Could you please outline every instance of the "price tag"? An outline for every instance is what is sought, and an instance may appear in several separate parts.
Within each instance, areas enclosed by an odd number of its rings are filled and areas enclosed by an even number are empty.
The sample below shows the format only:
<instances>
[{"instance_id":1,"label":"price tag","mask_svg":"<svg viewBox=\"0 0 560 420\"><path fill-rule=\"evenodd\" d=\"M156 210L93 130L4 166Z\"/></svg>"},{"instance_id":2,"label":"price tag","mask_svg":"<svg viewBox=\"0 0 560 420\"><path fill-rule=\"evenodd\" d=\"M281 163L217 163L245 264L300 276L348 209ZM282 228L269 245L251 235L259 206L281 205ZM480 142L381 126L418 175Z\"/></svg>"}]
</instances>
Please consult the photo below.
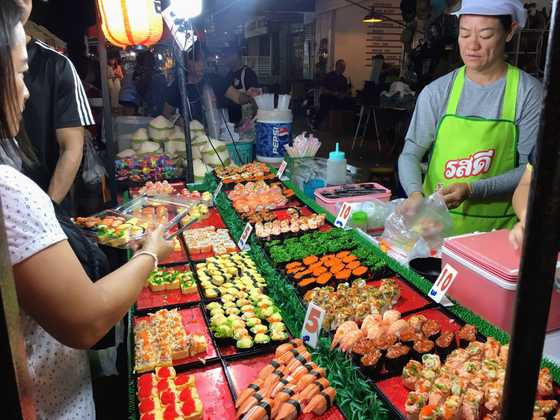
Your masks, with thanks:
<instances>
[{"instance_id":1,"label":"price tag","mask_svg":"<svg viewBox=\"0 0 560 420\"><path fill-rule=\"evenodd\" d=\"M350 204L348 203L343 203L343 204L334 223L336 227L343 228L345 228L352 213L352 208Z\"/></svg>"},{"instance_id":2,"label":"price tag","mask_svg":"<svg viewBox=\"0 0 560 420\"><path fill-rule=\"evenodd\" d=\"M213 201L215 201L218 195L223 187L223 181L219 183L213 195Z\"/></svg>"},{"instance_id":3,"label":"price tag","mask_svg":"<svg viewBox=\"0 0 560 420\"><path fill-rule=\"evenodd\" d=\"M301 337L305 343L313 348L317 347L318 340L322 327L323 321L325 316L325 312L322 308L318 306L313 303L309 303L302 330Z\"/></svg>"},{"instance_id":4,"label":"price tag","mask_svg":"<svg viewBox=\"0 0 560 420\"><path fill-rule=\"evenodd\" d=\"M450 264L446 264L443 269L433 286L429 293L429 297L433 299L435 302L440 303L443 301L447 302L448 300L445 295L452 284L456 278L458 273Z\"/></svg>"},{"instance_id":5,"label":"price tag","mask_svg":"<svg viewBox=\"0 0 560 420\"><path fill-rule=\"evenodd\" d=\"M277 172L277 176L280 180L281 179L287 167L287 162L284 160L281 165Z\"/></svg>"},{"instance_id":6,"label":"price tag","mask_svg":"<svg viewBox=\"0 0 560 420\"><path fill-rule=\"evenodd\" d=\"M243 250L247 250L249 247L246 245L251 233L253 229L253 226L249 223L248 222L239 240L238 245L239 249Z\"/></svg>"}]
</instances>

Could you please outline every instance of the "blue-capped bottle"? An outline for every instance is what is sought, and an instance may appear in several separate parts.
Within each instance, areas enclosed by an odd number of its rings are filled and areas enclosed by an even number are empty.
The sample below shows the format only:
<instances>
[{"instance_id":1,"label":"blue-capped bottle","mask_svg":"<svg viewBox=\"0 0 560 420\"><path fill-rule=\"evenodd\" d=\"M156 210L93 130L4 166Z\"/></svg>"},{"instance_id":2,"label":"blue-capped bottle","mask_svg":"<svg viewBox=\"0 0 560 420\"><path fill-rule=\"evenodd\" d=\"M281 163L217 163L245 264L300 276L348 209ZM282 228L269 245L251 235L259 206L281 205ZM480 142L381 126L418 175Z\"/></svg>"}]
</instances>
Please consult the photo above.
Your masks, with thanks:
<instances>
[{"instance_id":1,"label":"blue-capped bottle","mask_svg":"<svg viewBox=\"0 0 560 420\"><path fill-rule=\"evenodd\" d=\"M345 157L345 153L339 150L339 143L336 143L336 150L331 152L330 152L328 161L327 162L327 185L340 185L345 184L346 180L346 173L347 163Z\"/></svg>"}]
</instances>

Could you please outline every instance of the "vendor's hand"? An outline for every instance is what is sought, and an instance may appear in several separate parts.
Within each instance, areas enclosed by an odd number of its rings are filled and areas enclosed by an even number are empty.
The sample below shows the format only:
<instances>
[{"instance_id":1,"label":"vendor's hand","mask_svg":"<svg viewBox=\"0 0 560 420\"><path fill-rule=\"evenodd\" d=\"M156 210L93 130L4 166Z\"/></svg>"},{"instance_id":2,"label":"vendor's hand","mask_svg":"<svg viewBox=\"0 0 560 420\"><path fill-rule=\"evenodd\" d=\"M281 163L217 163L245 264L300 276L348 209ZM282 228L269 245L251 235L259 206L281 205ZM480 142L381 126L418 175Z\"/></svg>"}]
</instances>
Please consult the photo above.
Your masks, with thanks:
<instances>
[{"instance_id":1,"label":"vendor's hand","mask_svg":"<svg viewBox=\"0 0 560 420\"><path fill-rule=\"evenodd\" d=\"M145 240L143 244L142 249L143 250L155 253L160 261L161 261L168 257L174 249L174 240L169 241L164 238L165 231L164 230L164 226L160 225L153 231L150 234Z\"/></svg>"},{"instance_id":2,"label":"vendor's hand","mask_svg":"<svg viewBox=\"0 0 560 420\"><path fill-rule=\"evenodd\" d=\"M525 224L522 222L518 222L510 232L509 235L509 240L515 250L518 250L522 248L525 232Z\"/></svg>"},{"instance_id":3,"label":"vendor's hand","mask_svg":"<svg viewBox=\"0 0 560 420\"><path fill-rule=\"evenodd\" d=\"M469 184L465 183L455 183L457 184L452 184L442 189L440 193L448 208L449 209L454 209L460 206L465 200L469 198L471 194L471 190Z\"/></svg>"},{"instance_id":4,"label":"vendor's hand","mask_svg":"<svg viewBox=\"0 0 560 420\"><path fill-rule=\"evenodd\" d=\"M263 94L263 90L261 88L257 88L253 87L251 88L250 88L246 91L247 95L253 98L257 96L259 96Z\"/></svg>"},{"instance_id":5,"label":"vendor's hand","mask_svg":"<svg viewBox=\"0 0 560 420\"><path fill-rule=\"evenodd\" d=\"M415 192L410 195L411 196L401 204L399 208L400 213L407 217L411 217L415 216L423 202L424 198L423 194L420 192Z\"/></svg>"}]
</instances>

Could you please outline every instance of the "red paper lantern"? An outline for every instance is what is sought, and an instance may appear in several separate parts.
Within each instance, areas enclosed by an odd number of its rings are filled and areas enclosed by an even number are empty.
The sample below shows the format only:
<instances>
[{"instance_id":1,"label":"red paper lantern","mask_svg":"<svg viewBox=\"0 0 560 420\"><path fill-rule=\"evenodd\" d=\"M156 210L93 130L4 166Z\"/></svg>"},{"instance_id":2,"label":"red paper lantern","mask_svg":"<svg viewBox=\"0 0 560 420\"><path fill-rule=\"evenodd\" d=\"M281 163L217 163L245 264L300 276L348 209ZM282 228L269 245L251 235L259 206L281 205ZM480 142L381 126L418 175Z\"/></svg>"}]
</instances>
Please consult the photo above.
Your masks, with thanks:
<instances>
[{"instance_id":1,"label":"red paper lantern","mask_svg":"<svg viewBox=\"0 0 560 420\"><path fill-rule=\"evenodd\" d=\"M153 0L97 0L102 21L102 29L107 40L112 44L119 47L135 46L137 45L150 46L158 42L161 38L163 31L163 19L160 11Z\"/></svg>"}]
</instances>

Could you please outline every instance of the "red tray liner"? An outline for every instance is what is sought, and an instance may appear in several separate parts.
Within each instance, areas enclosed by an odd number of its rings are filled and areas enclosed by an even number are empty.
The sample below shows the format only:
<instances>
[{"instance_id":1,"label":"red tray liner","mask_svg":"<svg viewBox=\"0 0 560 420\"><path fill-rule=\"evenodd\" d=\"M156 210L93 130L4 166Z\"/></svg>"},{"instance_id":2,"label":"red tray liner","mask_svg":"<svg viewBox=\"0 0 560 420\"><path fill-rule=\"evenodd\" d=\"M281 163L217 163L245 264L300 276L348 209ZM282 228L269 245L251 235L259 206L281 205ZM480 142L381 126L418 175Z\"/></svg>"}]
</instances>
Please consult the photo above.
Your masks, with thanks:
<instances>
[{"instance_id":1,"label":"red tray liner","mask_svg":"<svg viewBox=\"0 0 560 420\"><path fill-rule=\"evenodd\" d=\"M170 254L168 258L163 261L159 261L159 265L176 264L182 263L183 264L187 263L188 259L186 255L182 249L179 251L174 251Z\"/></svg>"},{"instance_id":2,"label":"red tray liner","mask_svg":"<svg viewBox=\"0 0 560 420\"><path fill-rule=\"evenodd\" d=\"M201 353L191 357L174 361L173 365L176 366L188 364L201 360L207 360L216 357L217 353L212 341L212 339L206 325L202 311L198 306L193 308L179 310L183 320L183 324L187 332L206 336L205 337L207 342L207 349L205 353ZM134 321L135 323L142 320L146 320L149 318L147 317L136 317Z\"/></svg>"},{"instance_id":3,"label":"red tray liner","mask_svg":"<svg viewBox=\"0 0 560 420\"><path fill-rule=\"evenodd\" d=\"M401 291L401 295L397 303L393 308L394 309L404 313L420 309L430 304L429 300L421 294L415 290L405 281L397 277L395 277L399 285ZM379 281L368 282L369 285L380 286L382 280L377 280Z\"/></svg>"},{"instance_id":4,"label":"red tray liner","mask_svg":"<svg viewBox=\"0 0 560 420\"><path fill-rule=\"evenodd\" d=\"M247 359L239 360L227 363L227 368L232 381L232 385L238 395L242 391L250 385L262 369L271 362L274 357L274 354L269 354ZM301 415L298 419L301 420L322 419L333 420L344 419L344 417L336 406L335 406L323 415L319 417L312 414Z\"/></svg>"},{"instance_id":5,"label":"red tray liner","mask_svg":"<svg viewBox=\"0 0 560 420\"><path fill-rule=\"evenodd\" d=\"M208 217L198 222L191 225L189 229L194 229L201 228L209 226L213 226L217 229L225 229L226 226L221 216L216 208L210 208L209 210Z\"/></svg>"},{"instance_id":6,"label":"red tray liner","mask_svg":"<svg viewBox=\"0 0 560 420\"><path fill-rule=\"evenodd\" d=\"M402 378L400 375L395 377L376 382L376 386L397 409L402 415L406 417L406 413L404 409L409 390L405 388L402 382ZM443 331L450 331L455 332L462 328L460 324L436 308L434 308L418 312L404 318L407 319L415 315L421 314L425 316L429 319L433 319L439 322Z\"/></svg>"},{"instance_id":7,"label":"red tray liner","mask_svg":"<svg viewBox=\"0 0 560 420\"><path fill-rule=\"evenodd\" d=\"M140 294L136 303L136 309L139 310L158 308L185 303L200 302L200 297L198 290L194 293L185 295L179 290L171 290L159 292L152 292L149 287L145 287ZM167 270L181 271L180 272L190 271L190 267L185 265L173 267Z\"/></svg>"},{"instance_id":8,"label":"red tray liner","mask_svg":"<svg viewBox=\"0 0 560 420\"><path fill-rule=\"evenodd\" d=\"M190 375L194 375L196 387L203 405L203 420L236 420L236 412L232 396L228 387L226 377L221 365L214 365L212 366L199 368L179 375L177 376Z\"/></svg>"},{"instance_id":9,"label":"red tray liner","mask_svg":"<svg viewBox=\"0 0 560 420\"><path fill-rule=\"evenodd\" d=\"M168 185L172 186L176 193L180 193L184 188L186 188L185 184L182 182L173 182ZM141 187L131 187L129 190L131 197L134 198L140 195L139 191Z\"/></svg>"}]
</instances>

